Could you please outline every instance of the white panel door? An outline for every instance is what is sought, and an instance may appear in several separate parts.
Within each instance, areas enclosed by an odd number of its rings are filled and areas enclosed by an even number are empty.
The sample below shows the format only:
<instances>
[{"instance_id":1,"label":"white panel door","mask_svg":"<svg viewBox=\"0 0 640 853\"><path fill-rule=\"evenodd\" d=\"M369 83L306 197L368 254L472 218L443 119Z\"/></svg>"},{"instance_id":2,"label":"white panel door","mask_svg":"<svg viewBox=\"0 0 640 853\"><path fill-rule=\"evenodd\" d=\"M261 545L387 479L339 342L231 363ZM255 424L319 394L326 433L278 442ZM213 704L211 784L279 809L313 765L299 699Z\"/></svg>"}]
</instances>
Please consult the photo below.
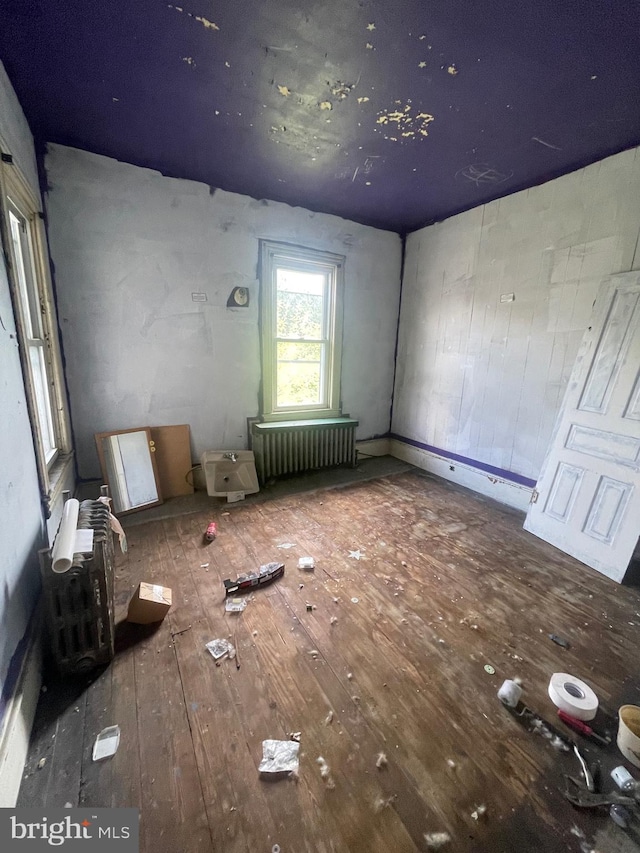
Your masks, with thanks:
<instances>
[{"instance_id":1,"label":"white panel door","mask_svg":"<svg viewBox=\"0 0 640 853\"><path fill-rule=\"evenodd\" d=\"M622 581L640 534L640 271L613 276L603 281L596 300L590 325L584 336L556 424L551 444L524 525L525 529L617 581Z\"/></svg>"}]
</instances>

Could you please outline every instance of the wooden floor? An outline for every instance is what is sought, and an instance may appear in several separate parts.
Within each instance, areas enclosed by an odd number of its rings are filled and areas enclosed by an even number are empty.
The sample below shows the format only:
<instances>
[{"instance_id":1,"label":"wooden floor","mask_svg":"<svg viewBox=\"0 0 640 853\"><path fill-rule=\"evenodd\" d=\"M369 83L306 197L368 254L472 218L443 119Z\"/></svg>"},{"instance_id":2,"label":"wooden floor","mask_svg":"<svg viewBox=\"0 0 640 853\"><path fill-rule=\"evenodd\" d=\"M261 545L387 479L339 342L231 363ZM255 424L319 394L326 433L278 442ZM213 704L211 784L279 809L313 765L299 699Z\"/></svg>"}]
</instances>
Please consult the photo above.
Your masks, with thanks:
<instances>
[{"instance_id":1,"label":"wooden floor","mask_svg":"<svg viewBox=\"0 0 640 853\"><path fill-rule=\"evenodd\" d=\"M521 677L527 704L555 722L546 688L552 671L568 671L590 683L611 715L624 700L640 704L638 677L639 595L636 589L620 587L523 531L521 515L442 481L411 472L345 488L217 509L218 540L205 547L201 535L210 515L193 514L130 528L128 556L120 559L117 575L117 620L123 619L131 592L141 579L173 587L174 607L156 631L121 623L117 655L111 666L88 681L49 682L41 701L20 805L140 806L142 852L175 853L257 851L362 851L382 853L427 850L424 833L448 832L451 851L557 851L589 849L609 822L606 811L595 815L573 809L559 794L563 773L579 774L576 758L556 752L543 738L524 729L500 704L495 694L505 677ZM272 560L286 561L285 577L253 595L243 615L224 614L222 580ZM263 738L285 739L301 731L300 780L264 781L258 773ZM116 722L122 731L120 749L112 760L94 765L89 754L97 731ZM238 645L240 669L230 660L216 667L204 644L215 637L229 637ZM585 751L608 771L621 761L614 747L603 753L587 744ZM315 574L301 572L295 565L303 554L316 557ZM321 777L318 756L329 764L333 788ZM548 640L551 632L570 640L568 651ZM471 812L485 804L487 814L476 822ZM389 762L378 770L375 760L382 751Z\"/></svg>"}]
</instances>

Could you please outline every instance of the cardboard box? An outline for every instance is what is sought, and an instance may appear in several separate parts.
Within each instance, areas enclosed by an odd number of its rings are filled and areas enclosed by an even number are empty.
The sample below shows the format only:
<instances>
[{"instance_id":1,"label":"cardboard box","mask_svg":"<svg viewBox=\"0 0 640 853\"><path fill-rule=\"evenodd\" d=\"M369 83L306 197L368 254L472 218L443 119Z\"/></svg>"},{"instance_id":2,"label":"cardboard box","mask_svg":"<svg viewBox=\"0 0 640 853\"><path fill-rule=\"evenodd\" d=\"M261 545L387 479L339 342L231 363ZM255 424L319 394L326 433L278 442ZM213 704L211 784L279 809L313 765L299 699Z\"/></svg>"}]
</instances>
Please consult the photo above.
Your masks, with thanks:
<instances>
[{"instance_id":1,"label":"cardboard box","mask_svg":"<svg viewBox=\"0 0 640 853\"><path fill-rule=\"evenodd\" d=\"M172 604L172 592L170 588L143 582L139 585L130 602L128 610L127 621L140 624L148 624L162 621Z\"/></svg>"}]
</instances>

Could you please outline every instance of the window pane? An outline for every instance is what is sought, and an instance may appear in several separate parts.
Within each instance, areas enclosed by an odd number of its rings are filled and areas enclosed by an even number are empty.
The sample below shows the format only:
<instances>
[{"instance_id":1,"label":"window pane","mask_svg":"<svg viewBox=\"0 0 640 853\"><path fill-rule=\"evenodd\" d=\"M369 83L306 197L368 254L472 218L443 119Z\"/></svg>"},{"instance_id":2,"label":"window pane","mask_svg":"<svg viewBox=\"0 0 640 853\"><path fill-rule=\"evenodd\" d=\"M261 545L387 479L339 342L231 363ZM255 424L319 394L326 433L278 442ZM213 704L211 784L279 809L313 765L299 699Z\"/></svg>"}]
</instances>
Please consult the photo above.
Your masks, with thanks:
<instances>
[{"instance_id":1,"label":"window pane","mask_svg":"<svg viewBox=\"0 0 640 853\"><path fill-rule=\"evenodd\" d=\"M42 438L42 450L48 463L56 451L51 408L46 371L46 367L43 347L39 345L31 345L29 349L29 355L32 379L34 387L38 420Z\"/></svg>"},{"instance_id":2,"label":"window pane","mask_svg":"<svg viewBox=\"0 0 640 853\"><path fill-rule=\"evenodd\" d=\"M27 223L22 217L18 218L11 209L9 215L16 270L16 274L18 281L27 335L33 339L41 337L38 309L38 301L34 286L27 232Z\"/></svg>"},{"instance_id":3,"label":"window pane","mask_svg":"<svg viewBox=\"0 0 640 853\"><path fill-rule=\"evenodd\" d=\"M310 273L281 268L277 268L277 308L276 331L277 336L283 338L294 338L317 339L324 337L324 299L326 278L324 274Z\"/></svg>"},{"instance_id":4,"label":"window pane","mask_svg":"<svg viewBox=\"0 0 640 853\"><path fill-rule=\"evenodd\" d=\"M293 343L277 342L277 406L320 405L323 401L323 356L326 345L317 343Z\"/></svg>"}]
</instances>

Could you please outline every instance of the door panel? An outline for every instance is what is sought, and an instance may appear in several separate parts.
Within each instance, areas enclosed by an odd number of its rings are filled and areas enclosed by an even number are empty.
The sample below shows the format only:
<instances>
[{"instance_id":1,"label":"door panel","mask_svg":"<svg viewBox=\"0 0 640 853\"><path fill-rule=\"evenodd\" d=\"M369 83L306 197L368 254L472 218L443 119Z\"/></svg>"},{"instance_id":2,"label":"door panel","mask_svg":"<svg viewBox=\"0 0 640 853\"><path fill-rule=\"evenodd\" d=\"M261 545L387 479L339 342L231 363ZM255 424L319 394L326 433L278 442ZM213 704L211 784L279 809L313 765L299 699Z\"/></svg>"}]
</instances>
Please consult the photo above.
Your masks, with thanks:
<instances>
[{"instance_id":1,"label":"door panel","mask_svg":"<svg viewBox=\"0 0 640 853\"><path fill-rule=\"evenodd\" d=\"M557 421L552 441L524 525L526 529L618 581L622 580L630 561L640 533L640 274L636 272L611 277L602 284L594 308L591 324L585 334Z\"/></svg>"}]
</instances>

